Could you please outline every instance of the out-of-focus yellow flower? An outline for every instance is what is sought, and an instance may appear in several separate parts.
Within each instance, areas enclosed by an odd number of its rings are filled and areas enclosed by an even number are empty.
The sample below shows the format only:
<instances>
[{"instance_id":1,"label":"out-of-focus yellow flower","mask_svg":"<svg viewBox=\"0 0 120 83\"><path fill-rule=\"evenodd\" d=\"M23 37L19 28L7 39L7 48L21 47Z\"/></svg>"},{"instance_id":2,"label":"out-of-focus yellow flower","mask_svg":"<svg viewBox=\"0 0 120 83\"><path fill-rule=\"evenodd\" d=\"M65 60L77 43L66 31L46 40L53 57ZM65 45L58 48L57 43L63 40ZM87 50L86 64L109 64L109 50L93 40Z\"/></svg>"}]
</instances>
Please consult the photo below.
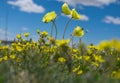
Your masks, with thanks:
<instances>
[{"instance_id":1,"label":"out-of-focus yellow flower","mask_svg":"<svg viewBox=\"0 0 120 83\"><path fill-rule=\"evenodd\" d=\"M16 35L17 39L21 39L21 34L18 34Z\"/></svg>"},{"instance_id":2,"label":"out-of-focus yellow flower","mask_svg":"<svg viewBox=\"0 0 120 83\"><path fill-rule=\"evenodd\" d=\"M84 72L81 70L80 70L76 73L79 75L80 75Z\"/></svg>"},{"instance_id":3,"label":"out-of-focus yellow flower","mask_svg":"<svg viewBox=\"0 0 120 83\"><path fill-rule=\"evenodd\" d=\"M79 14L78 13L75 8L74 9L73 8L71 12L72 18L73 18L77 20L80 20L81 19L81 15Z\"/></svg>"},{"instance_id":4,"label":"out-of-focus yellow flower","mask_svg":"<svg viewBox=\"0 0 120 83\"><path fill-rule=\"evenodd\" d=\"M25 35L23 36L28 37L30 35L29 32L27 32L23 34Z\"/></svg>"},{"instance_id":5,"label":"out-of-focus yellow flower","mask_svg":"<svg viewBox=\"0 0 120 83\"><path fill-rule=\"evenodd\" d=\"M40 30L38 29L35 31L39 34L40 34Z\"/></svg>"},{"instance_id":6,"label":"out-of-focus yellow flower","mask_svg":"<svg viewBox=\"0 0 120 83\"><path fill-rule=\"evenodd\" d=\"M56 15L55 11L53 11L48 13L43 17L42 21L46 23L50 22L55 19L57 15Z\"/></svg>"},{"instance_id":7,"label":"out-of-focus yellow flower","mask_svg":"<svg viewBox=\"0 0 120 83\"><path fill-rule=\"evenodd\" d=\"M71 71L74 72L74 73L78 71L80 68L80 66L78 66Z\"/></svg>"},{"instance_id":8,"label":"out-of-focus yellow flower","mask_svg":"<svg viewBox=\"0 0 120 83\"><path fill-rule=\"evenodd\" d=\"M61 40L56 40L56 44L59 46L66 46L68 43L69 45L70 39L65 40L63 39Z\"/></svg>"},{"instance_id":9,"label":"out-of-focus yellow flower","mask_svg":"<svg viewBox=\"0 0 120 83\"><path fill-rule=\"evenodd\" d=\"M44 31L42 32L41 33L42 36L47 36L48 34L48 32Z\"/></svg>"},{"instance_id":10,"label":"out-of-focus yellow flower","mask_svg":"<svg viewBox=\"0 0 120 83\"><path fill-rule=\"evenodd\" d=\"M8 60L8 56L5 55L3 58L3 60Z\"/></svg>"},{"instance_id":11,"label":"out-of-focus yellow flower","mask_svg":"<svg viewBox=\"0 0 120 83\"><path fill-rule=\"evenodd\" d=\"M73 34L74 36L78 37L82 37L84 35L84 31L83 28L82 28L78 26L74 29Z\"/></svg>"},{"instance_id":12,"label":"out-of-focus yellow flower","mask_svg":"<svg viewBox=\"0 0 120 83\"><path fill-rule=\"evenodd\" d=\"M6 45L1 48L4 50L8 50L9 46L7 45Z\"/></svg>"},{"instance_id":13,"label":"out-of-focus yellow flower","mask_svg":"<svg viewBox=\"0 0 120 83\"><path fill-rule=\"evenodd\" d=\"M20 57L16 59L16 62L20 63L21 62L21 58Z\"/></svg>"},{"instance_id":14,"label":"out-of-focus yellow flower","mask_svg":"<svg viewBox=\"0 0 120 83\"><path fill-rule=\"evenodd\" d=\"M105 62L105 60L101 58L103 57L100 55L93 55L94 59L99 62Z\"/></svg>"},{"instance_id":15,"label":"out-of-focus yellow flower","mask_svg":"<svg viewBox=\"0 0 120 83\"><path fill-rule=\"evenodd\" d=\"M92 66L93 65L97 67L99 67L99 63L97 62L92 62Z\"/></svg>"},{"instance_id":16,"label":"out-of-focus yellow flower","mask_svg":"<svg viewBox=\"0 0 120 83\"><path fill-rule=\"evenodd\" d=\"M24 49L22 47L18 46L16 46L16 50L19 52L20 52Z\"/></svg>"},{"instance_id":17,"label":"out-of-focus yellow flower","mask_svg":"<svg viewBox=\"0 0 120 83\"><path fill-rule=\"evenodd\" d=\"M58 60L59 62L63 63L67 60L63 57L59 57Z\"/></svg>"},{"instance_id":18,"label":"out-of-focus yellow flower","mask_svg":"<svg viewBox=\"0 0 120 83\"><path fill-rule=\"evenodd\" d=\"M119 79L120 79L120 70L116 71L113 71L111 74L111 76L116 78Z\"/></svg>"},{"instance_id":19,"label":"out-of-focus yellow flower","mask_svg":"<svg viewBox=\"0 0 120 83\"><path fill-rule=\"evenodd\" d=\"M10 59L15 59L16 57L15 53L14 55L13 53L11 56L10 54Z\"/></svg>"},{"instance_id":20,"label":"out-of-focus yellow flower","mask_svg":"<svg viewBox=\"0 0 120 83\"><path fill-rule=\"evenodd\" d=\"M88 61L90 58L90 56L85 55L84 57L83 55L84 60Z\"/></svg>"},{"instance_id":21,"label":"out-of-focus yellow flower","mask_svg":"<svg viewBox=\"0 0 120 83\"><path fill-rule=\"evenodd\" d=\"M62 6L62 13L67 14L65 15L70 15L71 13L71 11L67 3L64 3Z\"/></svg>"}]
</instances>

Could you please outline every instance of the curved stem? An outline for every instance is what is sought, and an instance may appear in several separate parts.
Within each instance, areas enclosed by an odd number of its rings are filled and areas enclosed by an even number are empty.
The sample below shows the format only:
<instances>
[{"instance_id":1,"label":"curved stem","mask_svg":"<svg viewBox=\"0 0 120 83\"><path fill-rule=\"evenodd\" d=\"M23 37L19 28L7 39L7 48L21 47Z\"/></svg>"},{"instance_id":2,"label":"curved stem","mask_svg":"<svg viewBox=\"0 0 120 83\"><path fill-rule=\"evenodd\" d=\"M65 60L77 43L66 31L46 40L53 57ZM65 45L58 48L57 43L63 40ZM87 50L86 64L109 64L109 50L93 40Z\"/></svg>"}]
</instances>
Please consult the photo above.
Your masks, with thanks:
<instances>
[{"instance_id":1,"label":"curved stem","mask_svg":"<svg viewBox=\"0 0 120 83\"><path fill-rule=\"evenodd\" d=\"M51 38L52 36L52 35L54 24L52 23L51 34Z\"/></svg>"},{"instance_id":2,"label":"curved stem","mask_svg":"<svg viewBox=\"0 0 120 83\"><path fill-rule=\"evenodd\" d=\"M57 27L55 23L55 21L52 21L54 26L55 26L56 33L55 38L56 40L57 36Z\"/></svg>"},{"instance_id":3,"label":"curved stem","mask_svg":"<svg viewBox=\"0 0 120 83\"><path fill-rule=\"evenodd\" d=\"M63 40L68 26L68 25L72 19L71 17L67 22L64 30L63 37L62 36Z\"/></svg>"}]
</instances>

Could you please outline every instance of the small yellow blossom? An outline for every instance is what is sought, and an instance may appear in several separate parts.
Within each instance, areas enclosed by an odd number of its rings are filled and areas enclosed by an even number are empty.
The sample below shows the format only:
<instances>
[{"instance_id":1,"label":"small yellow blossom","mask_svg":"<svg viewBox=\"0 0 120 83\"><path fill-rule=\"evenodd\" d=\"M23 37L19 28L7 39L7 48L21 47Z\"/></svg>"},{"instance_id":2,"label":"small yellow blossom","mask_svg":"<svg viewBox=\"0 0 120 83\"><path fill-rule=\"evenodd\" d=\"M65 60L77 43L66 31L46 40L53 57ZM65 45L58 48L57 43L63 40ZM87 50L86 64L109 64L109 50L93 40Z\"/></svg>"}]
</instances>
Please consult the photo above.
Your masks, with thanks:
<instances>
[{"instance_id":1,"label":"small yellow blossom","mask_svg":"<svg viewBox=\"0 0 120 83\"><path fill-rule=\"evenodd\" d=\"M67 60L63 57L59 57L58 60L59 62L63 63Z\"/></svg>"},{"instance_id":2,"label":"small yellow blossom","mask_svg":"<svg viewBox=\"0 0 120 83\"><path fill-rule=\"evenodd\" d=\"M69 9L67 2L66 4L65 2L62 6L62 13L67 14L65 15L70 15L71 13L70 7Z\"/></svg>"},{"instance_id":3,"label":"small yellow blossom","mask_svg":"<svg viewBox=\"0 0 120 83\"><path fill-rule=\"evenodd\" d=\"M84 57L83 55L84 60L88 61L90 58L90 56L85 55Z\"/></svg>"},{"instance_id":4,"label":"small yellow blossom","mask_svg":"<svg viewBox=\"0 0 120 83\"><path fill-rule=\"evenodd\" d=\"M72 18L77 19L75 20L80 20L81 19L81 15L79 14L78 13L75 8L71 10L73 11L71 12Z\"/></svg>"},{"instance_id":5,"label":"small yellow blossom","mask_svg":"<svg viewBox=\"0 0 120 83\"><path fill-rule=\"evenodd\" d=\"M21 34L18 34L16 35L17 39L21 39Z\"/></svg>"},{"instance_id":6,"label":"small yellow blossom","mask_svg":"<svg viewBox=\"0 0 120 83\"><path fill-rule=\"evenodd\" d=\"M20 63L21 62L21 58L17 58L16 61L16 62Z\"/></svg>"},{"instance_id":7,"label":"small yellow blossom","mask_svg":"<svg viewBox=\"0 0 120 83\"><path fill-rule=\"evenodd\" d=\"M35 31L39 34L40 34L40 30L38 29Z\"/></svg>"},{"instance_id":8,"label":"small yellow blossom","mask_svg":"<svg viewBox=\"0 0 120 83\"><path fill-rule=\"evenodd\" d=\"M94 59L99 62L105 62L105 60L101 58L103 57L100 55L93 55Z\"/></svg>"},{"instance_id":9,"label":"small yellow blossom","mask_svg":"<svg viewBox=\"0 0 120 83\"><path fill-rule=\"evenodd\" d=\"M28 37L30 35L29 32L27 32L23 34L25 35L23 36Z\"/></svg>"},{"instance_id":10,"label":"small yellow blossom","mask_svg":"<svg viewBox=\"0 0 120 83\"><path fill-rule=\"evenodd\" d=\"M69 44L70 40L69 39L65 40L64 39L60 40L56 40L56 44L59 46L65 46L65 45Z\"/></svg>"},{"instance_id":11,"label":"small yellow blossom","mask_svg":"<svg viewBox=\"0 0 120 83\"><path fill-rule=\"evenodd\" d=\"M82 28L78 26L74 29L73 34L74 36L78 37L82 37L84 35L84 31L83 28Z\"/></svg>"},{"instance_id":12,"label":"small yellow blossom","mask_svg":"<svg viewBox=\"0 0 120 83\"><path fill-rule=\"evenodd\" d=\"M3 58L3 60L8 60L8 56L5 55Z\"/></svg>"},{"instance_id":13,"label":"small yellow blossom","mask_svg":"<svg viewBox=\"0 0 120 83\"><path fill-rule=\"evenodd\" d=\"M46 23L50 22L55 19L57 15L56 15L55 11L53 11L48 13L43 17L42 21Z\"/></svg>"},{"instance_id":14,"label":"small yellow blossom","mask_svg":"<svg viewBox=\"0 0 120 83\"><path fill-rule=\"evenodd\" d=\"M17 55L14 54L10 55L11 60L12 59L15 59L17 57L15 56Z\"/></svg>"},{"instance_id":15,"label":"small yellow blossom","mask_svg":"<svg viewBox=\"0 0 120 83\"><path fill-rule=\"evenodd\" d=\"M47 36L49 34L45 31L44 31L40 33L42 34L40 35L44 36Z\"/></svg>"},{"instance_id":16,"label":"small yellow blossom","mask_svg":"<svg viewBox=\"0 0 120 83\"><path fill-rule=\"evenodd\" d=\"M81 70L80 70L76 73L79 75L80 75L84 72Z\"/></svg>"},{"instance_id":17,"label":"small yellow blossom","mask_svg":"<svg viewBox=\"0 0 120 83\"><path fill-rule=\"evenodd\" d=\"M92 66L93 65L97 67L99 67L99 63L97 62L92 62Z\"/></svg>"},{"instance_id":18,"label":"small yellow blossom","mask_svg":"<svg viewBox=\"0 0 120 83\"><path fill-rule=\"evenodd\" d=\"M74 72L74 73L78 71L80 68L80 66L78 66L71 71Z\"/></svg>"}]
</instances>

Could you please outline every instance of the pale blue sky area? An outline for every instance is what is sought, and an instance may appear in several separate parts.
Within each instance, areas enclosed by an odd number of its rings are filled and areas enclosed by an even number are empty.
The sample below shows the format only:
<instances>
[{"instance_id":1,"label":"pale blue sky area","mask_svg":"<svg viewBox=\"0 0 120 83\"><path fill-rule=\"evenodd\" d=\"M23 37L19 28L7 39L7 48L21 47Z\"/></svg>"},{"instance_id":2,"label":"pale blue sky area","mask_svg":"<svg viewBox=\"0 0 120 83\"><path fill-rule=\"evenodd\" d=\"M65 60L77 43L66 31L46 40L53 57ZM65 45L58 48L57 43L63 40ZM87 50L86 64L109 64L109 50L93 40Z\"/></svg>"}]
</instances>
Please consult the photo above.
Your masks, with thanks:
<instances>
[{"instance_id":1,"label":"pale blue sky area","mask_svg":"<svg viewBox=\"0 0 120 83\"><path fill-rule=\"evenodd\" d=\"M42 18L46 13L54 10L58 15L61 11L61 7L64 2L67 2L72 10L72 8L74 8L82 15L82 19L78 21L76 20L72 20L69 25L66 33L65 39L70 38L70 33L72 33L72 32L77 25L78 25L85 29L83 30L88 30L89 32L84 35L82 39L83 41L87 43L87 44L92 43L96 44L103 40L109 40L115 38L120 39L120 1L118 0L75 0L0 0L0 39L4 39L5 37L4 33L5 33L6 24L8 23L8 39L14 39L14 38L17 33L26 32L30 32L32 38L36 40L38 37L37 32L36 34L36 29L40 29L40 31L44 31L45 30L49 32L50 34L51 26L52 24L50 23L46 24L42 22ZM57 19L56 22L58 30L58 39L61 39L65 25L69 18L70 17L68 17L64 15L60 15ZM8 19L6 22L6 18L8 15Z\"/></svg>"}]
</instances>

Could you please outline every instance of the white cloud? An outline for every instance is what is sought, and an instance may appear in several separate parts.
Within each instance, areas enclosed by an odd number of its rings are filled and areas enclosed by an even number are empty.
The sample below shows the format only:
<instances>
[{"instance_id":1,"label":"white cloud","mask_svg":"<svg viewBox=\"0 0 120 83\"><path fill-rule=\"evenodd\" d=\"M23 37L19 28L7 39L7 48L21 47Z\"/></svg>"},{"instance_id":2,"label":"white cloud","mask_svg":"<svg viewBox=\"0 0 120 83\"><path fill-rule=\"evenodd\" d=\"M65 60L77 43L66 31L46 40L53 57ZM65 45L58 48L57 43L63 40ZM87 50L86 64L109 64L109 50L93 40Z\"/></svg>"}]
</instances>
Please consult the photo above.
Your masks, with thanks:
<instances>
[{"instance_id":1,"label":"white cloud","mask_svg":"<svg viewBox=\"0 0 120 83\"><path fill-rule=\"evenodd\" d=\"M80 15L82 16L81 20L84 21L88 21L89 20L88 16L84 15Z\"/></svg>"},{"instance_id":2,"label":"white cloud","mask_svg":"<svg viewBox=\"0 0 120 83\"><path fill-rule=\"evenodd\" d=\"M89 19L89 17L83 14L81 14L82 18L79 20L84 21L88 21ZM66 15L62 14L62 16L70 18L72 17L70 15Z\"/></svg>"},{"instance_id":3,"label":"white cloud","mask_svg":"<svg viewBox=\"0 0 120 83\"><path fill-rule=\"evenodd\" d=\"M102 7L106 5L108 5L112 3L117 3L117 0L56 0L59 1L66 2L71 5L74 6L78 5L89 6Z\"/></svg>"},{"instance_id":4,"label":"white cloud","mask_svg":"<svg viewBox=\"0 0 120 83\"><path fill-rule=\"evenodd\" d=\"M111 23L119 25L120 23L120 17L117 17L107 16L102 20L106 23Z\"/></svg>"},{"instance_id":5,"label":"white cloud","mask_svg":"<svg viewBox=\"0 0 120 83\"><path fill-rule=\"evenodd\" d=\"M22 27L21 30L23 31L27 31L29 29L26 27Z\"/></svg>"},{"instance_id":6,"label":"white cloud","mask_svg":"<svg viewBox=\"0 0 120 83\"><path fill-rule=\"evenodd\" d=\"M43 13L45 10L43 7L34 3L33 0L17 0L13 1L8 1L8 4L19 7L20 10L25 12L32 13Z\"/></svg>"}]
</instances>

